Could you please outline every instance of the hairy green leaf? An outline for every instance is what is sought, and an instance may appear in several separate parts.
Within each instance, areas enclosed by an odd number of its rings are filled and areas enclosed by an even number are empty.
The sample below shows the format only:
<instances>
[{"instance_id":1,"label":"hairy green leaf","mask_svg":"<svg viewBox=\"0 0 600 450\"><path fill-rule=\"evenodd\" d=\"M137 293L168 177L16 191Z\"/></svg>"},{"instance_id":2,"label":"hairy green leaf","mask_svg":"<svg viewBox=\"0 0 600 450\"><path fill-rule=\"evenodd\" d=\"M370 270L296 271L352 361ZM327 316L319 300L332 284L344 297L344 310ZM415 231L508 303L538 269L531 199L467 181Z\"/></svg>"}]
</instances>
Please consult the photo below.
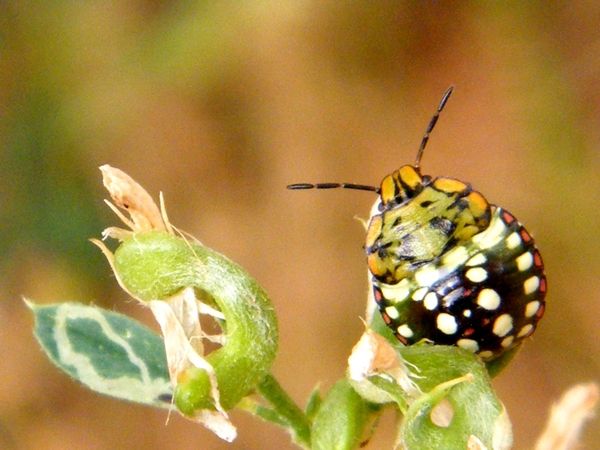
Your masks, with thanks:
<instances>
[{"instance_id":1,"label":"hairy green leaf","mask_svg":"<svg viewBox=\"0 0 600 450\"><path fill-rule=\"evenodd\" d=\"M221 254L200 244L160 231L139 232L122 242L115 252L115 272L130 293L143 301L166 300L184 288L193 287L198 298L211 305L216 305L225 318L222 324L225 338L224 345L206 356L207 361L214 369L218 383L221 403L226 410L233 408L244 396L248 395L267 374L276 354L278 338L277 321L273 307L266 293L254 279L241 267ZM211 384L205 370L193 366L179 377L175 397L175 403L180 411L192 417L200 409L213 408L213 399L210 394Z\"/></svg>"},{"instance_id":2,"label":"hairy green leaf","mask_svg":"<svg viewBox=\"0 0 600 450\"><path fill-rule=\"evenodd\" d=\"M469 441L477 440L490 449L509 448L512 438L510 423L503 406L494 393L486 367L476 355L456 347L424 345L415 345L401 349L402 357L417 368L415 382L422 392L410 405L404 417L400 430L399 441L406 450L445 450L457 448L466 448Z\"/></svg>"}]
</instances>

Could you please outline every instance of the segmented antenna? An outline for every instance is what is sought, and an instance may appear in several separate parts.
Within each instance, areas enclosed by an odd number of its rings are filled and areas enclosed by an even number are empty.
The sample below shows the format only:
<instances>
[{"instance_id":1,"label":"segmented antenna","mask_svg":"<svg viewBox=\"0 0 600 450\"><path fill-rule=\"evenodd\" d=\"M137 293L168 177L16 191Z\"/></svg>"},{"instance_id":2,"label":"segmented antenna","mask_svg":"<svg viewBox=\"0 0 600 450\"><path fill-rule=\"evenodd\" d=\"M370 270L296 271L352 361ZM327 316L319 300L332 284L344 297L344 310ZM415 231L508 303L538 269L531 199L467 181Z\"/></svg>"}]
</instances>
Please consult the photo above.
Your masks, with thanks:
<instances>
[{"instance_id":1,"label":"segmented antenna","mask_svg":"<svg viewBox=\"0 0 600 450\"><path fill-rule=\"evenodd\" d=\"M431 133L435 126L438 120L440 114L453 91L454 86L450 86L444 93L437 109L430 121L423 137L419 148L417 154L415 163L415 167L419 168L422 155L427 144Z\"/></svg>"},{"instance_id":2,"label":"segmented antenna","mask_svg":"<svg viewBox=\"0 0 600 450\"><path fill-rule=\"evenodd\" d=\"M368 191L379 193L379 188L373 186L350 183L318 183L314 184L308 183L295 183L287 186L287 188L292 190L315 189L333 189L338 188L359 190Z\"/></svg>"},{"instance_id":3,"label":"segmented antenna","mask_svg":"<svg viewBox=\"0 0 600 450\"><path fill-rule=\"evenodd\" d=\"M287 186L288 189L295 190L318 189L334 189L338 188L358 190L368 191L380 193L380 188L374 186L351 183L317 183L313 184L309 183L295 183ZM444 93L437 109L430 121L425 132L418 150L415 165L418 169L425 148L428 142L430 134L434 128L438 120L439 116L450 96L453 90L453 86L450 86Z\"/></svg>"}]
</instances>

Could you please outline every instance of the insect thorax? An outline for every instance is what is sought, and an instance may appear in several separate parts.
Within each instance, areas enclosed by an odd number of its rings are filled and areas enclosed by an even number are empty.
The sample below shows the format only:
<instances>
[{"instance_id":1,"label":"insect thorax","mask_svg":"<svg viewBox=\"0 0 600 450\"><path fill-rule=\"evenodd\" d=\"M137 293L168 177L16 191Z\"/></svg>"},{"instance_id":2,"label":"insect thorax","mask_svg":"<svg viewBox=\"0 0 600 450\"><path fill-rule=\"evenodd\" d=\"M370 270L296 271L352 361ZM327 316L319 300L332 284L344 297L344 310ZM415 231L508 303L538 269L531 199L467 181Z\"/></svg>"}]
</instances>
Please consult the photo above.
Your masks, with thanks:
<instances>
[{"instance_id":1,"label":"insect thorax","mask_svg":"<svg viewBox=\"0 0 600 450\"><path fill-rule=\"evenodd\" d=\"M417 167L406 165L384 178L381 184L381 200L379 206L379 213L373 215L369 223L365 248L370 272L380 281L393 284L410 275L420 266L435 259L457 243L464 242L487 227L490 220L490 205L480 193L473 191L469 185L455 179L442 177L434 179L420 174Z\"/></svg>"}]
</instances>

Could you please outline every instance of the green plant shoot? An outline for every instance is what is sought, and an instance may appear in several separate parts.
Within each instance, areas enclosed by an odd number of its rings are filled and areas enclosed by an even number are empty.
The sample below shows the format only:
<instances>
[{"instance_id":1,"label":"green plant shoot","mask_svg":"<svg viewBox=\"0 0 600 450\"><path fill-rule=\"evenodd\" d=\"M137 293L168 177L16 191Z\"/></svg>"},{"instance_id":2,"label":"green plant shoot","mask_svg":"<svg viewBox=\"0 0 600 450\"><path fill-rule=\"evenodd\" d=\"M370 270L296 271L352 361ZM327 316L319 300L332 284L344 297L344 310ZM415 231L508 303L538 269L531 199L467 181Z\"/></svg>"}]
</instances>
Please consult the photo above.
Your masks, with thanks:
<instances>
[{"instance_id":1,"label":"green plant shoot","mask_svg":"<svg viewBox=\"0 0 600 450\"><path fill-rule=\"evenodd\" d=\"M160 326L164 340L170 378L174 391L174 404L183 415L202 423L224 439L230 441L236 437L236 431L227 414L241 399L250 394L268 373L276 353L278 335L276 318L271 304L264 290L241 268L231 260L178 231L168 220L162 199L160 209L142 187L122 171L106 165L101 167L105 184L114 203L108 203L130 230L112 227L104 231L103 236L119 239L119 245L113 254L101 241L93 240L106 256L121 287L132 296L150 308ZM220 326L223 334L209 336L201 329L200 314L211 316ZM221 345L218 349L206 354L204 345L207 341ZM128 218L118 208L128 212Z\"/></svg>"}]
</instances>

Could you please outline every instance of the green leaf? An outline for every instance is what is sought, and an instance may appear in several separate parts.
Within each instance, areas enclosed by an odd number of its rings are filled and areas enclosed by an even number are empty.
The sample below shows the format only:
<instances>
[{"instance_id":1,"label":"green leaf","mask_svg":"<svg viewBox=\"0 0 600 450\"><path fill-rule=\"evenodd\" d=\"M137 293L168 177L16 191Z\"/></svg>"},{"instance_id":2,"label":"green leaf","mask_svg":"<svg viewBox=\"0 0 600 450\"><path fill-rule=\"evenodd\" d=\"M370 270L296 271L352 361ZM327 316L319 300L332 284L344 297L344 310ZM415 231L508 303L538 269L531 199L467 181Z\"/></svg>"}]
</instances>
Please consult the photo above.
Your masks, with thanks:
<instances>
[{"instance_id":1,"label":"green leaf","mask_svg":"<svg viewBox=\"0 0 600 450\"><path fill-rule=\"evenodd\" d=\"M424 345L415 345L401 349L401 353L403 358L417 368L414 379L423 393L411 403L400 428L399 442L406 450L442 450L466 448L469 439L477 439L488 448L508 448L512 439L510 424L503 406L496 396L490 384L490 378L484 365L476 355L457 347ZM441 425L434 420L433 410L443 401L446 412L450 412L450 418L447 424Z\"/></svg>"},{"instance_id":2,"label":"green leaf","mask_svg":"<svg viewBox=\"0 0 600 450\"><path fill-rule=\"evenodd\" d=\"M225 410L231 409L244 397L253 391L269 372L277 351L278 339L277 321L273 306L264 290L244 269L223 255L197 242L188 240L160 231L137 232L121 243L114 254L114 266L116 275L131 294L142 301L165 300L186 288L193 287L198 298L208 304L216 306L225 318L223 326L224 344L206 356L206 360L214 369L218 383L221 404ZM197 367L191 367L179 377L175 395L175 403L180 411L187 416L195 416L200 409L214 409L214 400L211 395L211 383L205 370Z\"/></svg>"},{"instance_id":3,"label":"green leaf","mask_svg":"<svg viewBox=\"0 0 600 450\"><path fill-rule=\"evenodd\" d=\"M380 375L376 375L368 378L368 381L378 388L387 393L390 397L397 405L400 411L404 414L408 408L408 400L407 398L408 394L402 388L402 387L389 377Z\"/></svg>"},{"instance_id":4,"label":"green leaf","mask_svg":"<svg viewBox=\"0 0 600 450\"><path fill-rule=\"evenodd\" d=\"M310 420L314 418L318 411L322 403L322 399L320 393L318 385L313 390L309 397L305 410L306 417Z\"/></svg>"},{"instance_id":5,"label":"green leaf","mask_svg":"<svg viewBox=\"0 0 600 450\"><path fill-rule=\"evenodd\" d=\"M149 329L129 317L92 306L87 306L77 303L65 303L42 306L27 302L35 317L35 336L45 352L54 364L72 377L96 392L125 400L163 408L170 408L172 395L163 342L161 338Z\"/></svg>"},{"instance_id":6,"label":"green leaf","mask_svg":"<svg viewBox=\"0 0 600 450\"><path fill-rule=\"evenodd\" d=\"M347 380L343 379L337 382L326 395L315 417L312 432L312 450L349 450L357 448L363 435L367 423L374 413L368 403L358 395Z\"/></svg>"}]
</instances>

